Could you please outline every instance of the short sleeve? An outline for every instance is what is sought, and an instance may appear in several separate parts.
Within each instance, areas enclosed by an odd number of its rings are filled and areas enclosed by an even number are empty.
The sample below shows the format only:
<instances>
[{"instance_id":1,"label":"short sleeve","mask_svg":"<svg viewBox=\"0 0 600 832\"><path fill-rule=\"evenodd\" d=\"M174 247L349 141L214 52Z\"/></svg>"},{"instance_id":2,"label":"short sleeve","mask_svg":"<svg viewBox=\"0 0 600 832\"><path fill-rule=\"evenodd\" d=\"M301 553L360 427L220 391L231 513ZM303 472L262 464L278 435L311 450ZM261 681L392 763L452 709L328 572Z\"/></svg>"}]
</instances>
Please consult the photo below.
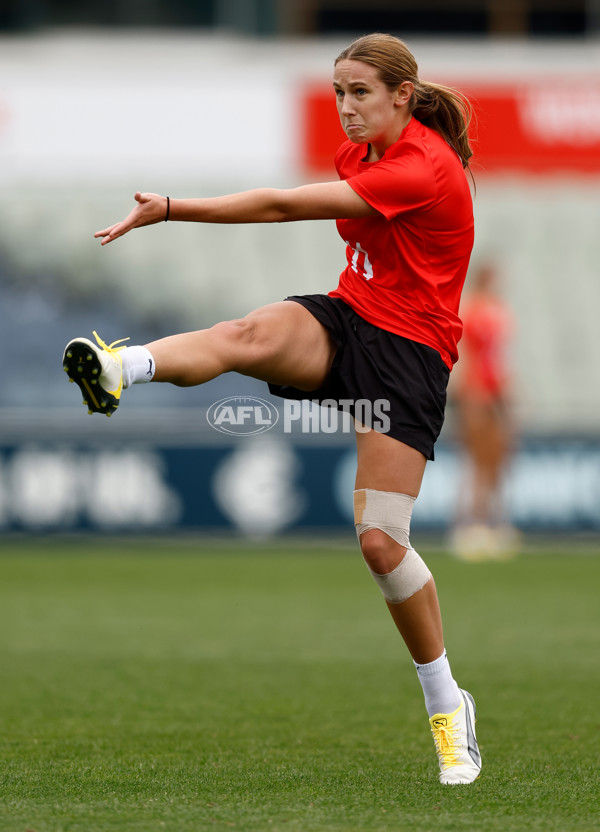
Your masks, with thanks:
<instances>
[{"instance_id":1,"label":"short sleeve","mask_svg":"<svg viewBox=\"0 0 600 832\"><path fill-rule=\"evenodd\" d=\"M437 192L436 180L432 163L426 149L420 144L407 142L399 155L389 160L384 159L374 164L370 168L351 177L346 180L353 190L369 204L389 220L403 213L426 209L435 203Z\"/></svg>"}]
</instances>

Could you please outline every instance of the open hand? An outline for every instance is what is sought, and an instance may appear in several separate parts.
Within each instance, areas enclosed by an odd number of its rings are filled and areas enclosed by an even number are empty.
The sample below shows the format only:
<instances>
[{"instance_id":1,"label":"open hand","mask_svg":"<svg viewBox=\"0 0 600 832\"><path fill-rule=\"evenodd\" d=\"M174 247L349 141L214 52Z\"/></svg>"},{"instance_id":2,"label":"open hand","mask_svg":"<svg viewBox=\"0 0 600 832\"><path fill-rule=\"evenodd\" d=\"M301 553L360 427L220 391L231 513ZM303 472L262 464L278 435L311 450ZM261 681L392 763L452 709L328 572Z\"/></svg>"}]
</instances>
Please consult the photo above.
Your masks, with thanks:
<instances>
[{"instance_id":1,"label":"open hand","mask_svg":"<svg viewBox=\"0 0 600 832\"><path fill-rule=\"evenodd\" d=\"M144 193L136 192L134 196L137 204L123 221L116 223L105 229L98 231L94 234L94 238L102 238L101 245L104 245L122 236L134 228L150 225L165 220L167 208L167 198L153 193Z\"/></svg>"}]
</instances>

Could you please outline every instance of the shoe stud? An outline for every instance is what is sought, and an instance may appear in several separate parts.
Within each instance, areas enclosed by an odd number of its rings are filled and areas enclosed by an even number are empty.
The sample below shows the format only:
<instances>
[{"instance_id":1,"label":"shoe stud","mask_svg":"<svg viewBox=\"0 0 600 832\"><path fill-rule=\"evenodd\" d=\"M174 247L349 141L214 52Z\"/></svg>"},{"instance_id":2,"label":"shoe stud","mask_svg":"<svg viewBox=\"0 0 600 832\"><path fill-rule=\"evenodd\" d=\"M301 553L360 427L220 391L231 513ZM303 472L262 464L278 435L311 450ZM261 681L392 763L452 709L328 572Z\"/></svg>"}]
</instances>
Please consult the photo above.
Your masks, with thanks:
<instances>
[{"instance_id":1,"label":"shoe stud","mask_svg":"<svg viewBox=\"0 0 600 832\"><path fill-rule=\"evenodd\" d=\"M66 372L68 372L68 368L69 369L67 365L65 363L63 366L63 370Z\"/></svg>"},{"instance_id":2,"label":"shoe stud","mask_svg":"<svg viewBox=\"0 0 600 832\"><path fill-rule=\"evenodd\" d=\"M95 375L97 375L99 371L97 370L99 369L95 368L92 370L92 374Z\"/></svg>"},{"instance_id":3,"label":"shoe stud","mask_svg":"<svg viewBox=\"0 0 600 832\"><path fill-rule=\"evenodd\" d=\"M97 383L97 379L92 379L91 382L92 385L96 385Z\"/></svg>"},{"instance_id":4,"label":"shoe stud","mask_svg":"<svg viewBox=\"0 0 600 832\"><path fill-rule=\"evenodd\" d=\"M70 359L74 356L73 355L72 351L69 350L66 354L66 357Z\"/></svg>"},{"instance_id":5,"label":"shoe stud","mask_svg":"<svg viewBox=\"0 0 600 832\"><path fill-rule=\"evenodd\" d=\"M69 377L69 383L73 383L74 381L75 380Z\"/></svg>"},{"instance_id":6,"label":"shoe stud","mask_svg":"<svg viewBox=\"0 0 600 832\"><path fill-rule=\"evenodd\" d=\"M93 415L93 411L92 410L88 410L88 415Z\"/></svg>"},{"instance_id":7,"label":"shoe stud","mask_svg":"<svg viewBox=\"0 0 600 832\"><path fill-rule=\"evenodd\" d=\"M78 364L77 369L78 373L83 373L83 366L79 365Z\"/></svg>"},{"instance_id":8,"label":"shoe stud","mask_svg":"<svg viewBox=\"0 0 600 832\"><path fill-rule=\"evenodd\" d=\"M86 358L87 361L91 361L93 357L91 353L89 353Z\"/></svg>"},{"instance_id":9,"label":"shoe stud","mask_svg":"<svg viewBox=\"0 0 600 832\"><path fill-rule=\"evenodd\" d=\"M112 416L112 412L110 411L106 413L107 418L108 417L111 417Z\"/></svg>"}]
</instances>

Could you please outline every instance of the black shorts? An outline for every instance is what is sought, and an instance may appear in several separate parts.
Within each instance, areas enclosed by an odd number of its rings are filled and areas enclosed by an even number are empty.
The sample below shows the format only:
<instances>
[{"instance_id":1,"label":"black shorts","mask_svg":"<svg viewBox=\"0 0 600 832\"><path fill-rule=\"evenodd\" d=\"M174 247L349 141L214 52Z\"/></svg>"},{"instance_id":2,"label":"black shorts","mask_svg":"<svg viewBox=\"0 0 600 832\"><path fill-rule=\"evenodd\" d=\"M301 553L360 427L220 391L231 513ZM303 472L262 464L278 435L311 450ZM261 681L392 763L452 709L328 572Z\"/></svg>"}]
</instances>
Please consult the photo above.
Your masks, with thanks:
<instances>
[{"instance_id":1,"label":"black shorts","mask_svg":"<svg viewBox=\"0 0 600 832\"><path fill-rule=\"evenodd\" d=\"M433 448L443 425L449 370L436 350L430 347L386 331L365 321L342 300L325 295L291 296L285 299L301 304L328 330L337 348L330 373L324 385L313 391L303 391L291 386L268 385L272 394L290 399L309 399L314 401L335 400L338 408L347 410L361 422L417 449L428 459L434 459ZM372 403L386 401L389 423L382 430L377 408L363 407L365 401ZM347 402L361 402L361 407L356 408ZM373 415L373 422L369 423L369 410Z\"/></svg>"}]
</instances>

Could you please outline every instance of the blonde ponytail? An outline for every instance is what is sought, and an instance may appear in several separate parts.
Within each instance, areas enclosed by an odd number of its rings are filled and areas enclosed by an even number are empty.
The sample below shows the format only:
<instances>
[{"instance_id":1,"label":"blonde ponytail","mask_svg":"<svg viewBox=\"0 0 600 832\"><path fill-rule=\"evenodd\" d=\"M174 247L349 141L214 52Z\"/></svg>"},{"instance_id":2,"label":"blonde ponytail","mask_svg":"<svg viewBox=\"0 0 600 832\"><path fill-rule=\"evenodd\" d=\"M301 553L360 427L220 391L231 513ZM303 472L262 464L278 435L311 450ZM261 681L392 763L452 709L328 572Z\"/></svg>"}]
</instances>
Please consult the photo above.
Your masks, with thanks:
<instances>
[{"instance_id":1,"label":"blonde ponytail","mask_svg":"<svg viewBox=\"0 0 600 832\"><path fill-rule=\"evenodd\" d=\"M451 88L418 79L409 106L415 118L440 134L460 157L464 168L468 167L469 161L473 154L469 141L468 128L472 118L472 110L469 100L459 92Z\"/></svg>"}]
</instances>

